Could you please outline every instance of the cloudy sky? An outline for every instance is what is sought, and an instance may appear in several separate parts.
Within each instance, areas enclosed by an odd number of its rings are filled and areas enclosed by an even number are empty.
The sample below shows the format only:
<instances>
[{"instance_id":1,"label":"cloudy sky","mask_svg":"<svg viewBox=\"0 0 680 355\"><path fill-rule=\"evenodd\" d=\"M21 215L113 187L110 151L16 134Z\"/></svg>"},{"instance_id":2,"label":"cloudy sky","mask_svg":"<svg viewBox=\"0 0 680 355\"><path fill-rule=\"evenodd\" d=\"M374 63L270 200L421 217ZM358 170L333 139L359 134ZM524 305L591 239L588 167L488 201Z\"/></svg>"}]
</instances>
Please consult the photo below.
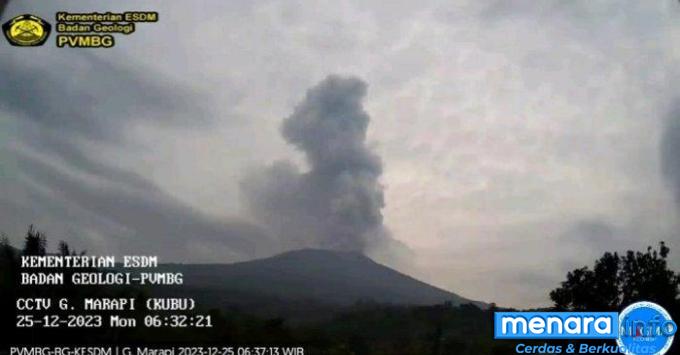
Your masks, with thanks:
<instances>
[{"instance_id":1,"label":"cloudy sky","mask_svg":"<svg viewBox=\"0 0 680 355\"><path fill-rule=\"evenodd\" d=\"M233 261L265 256L299 247L359 248L387 264L467 297L517 307L549 304L547 294L571 269L590 263L605 250L640 249L664 239L679 254L680 144L680 4L676 1L497 1L200 1L190 2L134 1L35 1L10 2L3 17L32 12L50 21L57 10L92 11L153 10L161 13L158 24L139 24L134 35L118 36L116 47L107 50L57 49L52 38L44 48L13 48L3 41L0 49L0 228L17 243L28 224L35 223L54 240L63 239L91 254L152 253L173 261Z\"/></svg>"}]
</instances>

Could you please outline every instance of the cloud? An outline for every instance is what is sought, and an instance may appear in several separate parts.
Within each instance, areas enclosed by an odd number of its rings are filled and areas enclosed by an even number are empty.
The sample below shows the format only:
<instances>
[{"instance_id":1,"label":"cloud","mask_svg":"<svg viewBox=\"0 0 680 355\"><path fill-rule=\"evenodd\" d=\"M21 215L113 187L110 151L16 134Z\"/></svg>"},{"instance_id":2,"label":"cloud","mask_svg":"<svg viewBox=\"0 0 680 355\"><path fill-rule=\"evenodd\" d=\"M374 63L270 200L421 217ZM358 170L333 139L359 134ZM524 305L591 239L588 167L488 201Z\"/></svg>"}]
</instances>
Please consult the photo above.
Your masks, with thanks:
<instances>
[{"instance_id":1,"label":"cloud","mask_svg":"<svg viewBox=\"0 0 680 355\"><path fill-rule=\"evenodd\" d=\"M614 227L603 221L595 219L582 220L577 222L563 234L559 238L559 243L570 244L574 247L581 247L583 251L591 251L597 253L604 251L616 244L618 238L617 233Z\"/></svg>"},{"instance_id":2,"label":"cloud","mask_svg":"<svg viewBox=\"0 0 680 355\"><path fill-rule=\"evenodd\" d=\"M674 192L676 203L680 207L680 105L676 105L669 113L662 139L660 151L661 151L662 172L670 188Z\"/></svg>"},{"instance_id":3,"label":"cloud","mask_svg":"<svg viewBox=\"0 0 680 355\"><path fill-rule=\"evenodd\" d=\"M206 123L206 111L201 108L201 101L199 96L173 84L161 76L112 63L92 54L80 53L69 53L61 55L47 64L36 61L24 61L21 57L5 56L0 60L0 74L6 83L0 89L0 108L17 115L23 120L31 121L42 128L40 132L68 134L74 139L110 140L119 141L128 123L154 119L158 125L175 125L194 126ZM59 70L52 69L58 64Z\"/></svg>"},{"instance_id":4,"label":"cloud","mask_svg":"<svg viewBox=\"0 0 680 355\"><path fill-rule=\"evenodd\" d=\"M241 184L245 202L255 218L266 226L286 244L301 247L316 247L364 252L372 244L389 237L383 222L382 209L384 205L383 188L378 180L382 171L381 160L366 146L366 133L370 118L361 104L366 93L366 83L353 77L329 76L308 91L303 101L295 107L294 112L282 122L281 133L285 139L305 154L309 170L303 173L290 162L279 162L266 169L251 173Z\"/></svg>"},{"instance_id":5,"label":"cloud","mask_svg":"<svg viewBox=\"0 0 680 355\"><path fill-rule=\"evenodd\" d=\"M260 228L239 219L210 217L165 193L151 179L101 159L91 148L108 146L122 154L128 154L134 144L127 137L130 127L147 122L158 129L169 126L187 129L199 129L208 125L209 114L203 107L201 98L194 92L171 83L159 75L154 75L117 65L93 55L72 53L59 56L60 70L54 70L37 63L20 62L16 57L4 56L0 61L0 74L7 83L0 88L0 109L4 114L4 123L12 133L11 142L4 149L2 167L11 171L3 176L3 188L0 194L4 218L0 218L1 225L16 229L19 224L46 222L39 226L70 240L77 240L86 248L98 245L96 239L103 239L100 250L112 253L156 252L163 257L175 260L197 260L210 261L241 260L271 253L264 243L267 239Z\"/></svg>"},{"instance_id":6,"label":"cloud","mask_svg":"<svg viewBox=\"0 0 680 355\"><path fill-rule=\"evenodd\" d=\"M31 176L34 182L48 188L53 202L60 201L64 209L74 205L87 211L87 215L81 217L77 215L69 219L67 224L77 224L92 216L96 216L97 220L105 220L104 226L112 224L122 227L126 232L121 235L110 234L109 238L117 241L112 249L119 252L132 253L143 251L152 252L156 251L164 257L174 260L188 260L200 258L204 260L240 260L258 255L257 243L263 241L264 236L258 228L242 221L225 219L221 220L212 219L170 197L147 182L140 184L126 184L124 179L113 180L118 184L113 184L109 182L76 178L68 172L50 166L50 164L21 154L20 169ZM205 243L211 245L228 246L229 252L221 255L197 255L192 252L193 247ZM144 182L143 178L139 177L132 182ZM105 227L98 230L104 233Z\"/></svg>"}]
</instances>

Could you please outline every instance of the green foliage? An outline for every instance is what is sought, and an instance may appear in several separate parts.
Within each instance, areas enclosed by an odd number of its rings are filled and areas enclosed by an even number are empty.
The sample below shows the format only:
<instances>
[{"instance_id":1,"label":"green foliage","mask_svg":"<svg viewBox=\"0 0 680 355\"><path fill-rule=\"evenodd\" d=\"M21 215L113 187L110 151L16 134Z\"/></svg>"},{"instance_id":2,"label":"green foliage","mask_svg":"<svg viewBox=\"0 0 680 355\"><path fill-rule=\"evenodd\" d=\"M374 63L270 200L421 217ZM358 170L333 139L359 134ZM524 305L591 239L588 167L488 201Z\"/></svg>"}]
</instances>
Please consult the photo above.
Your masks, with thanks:
<instances>
[{"instance_id":1,"label":"green foliage","mask_svg":"<svg viewBox=\"0 0 680 355\"><path fill-rule=\"evenodd\" d=\"M23 255L37 255L42 256L46 254L46 250L47 244L46 236L41 232L35 229L32 224L29 228L25 237L24 244Z\"/></svg>"},{"instance_id":2,"label":"green foliage","mask_svg":"<svg viewBox=\"0 0 680 355\"><path fill-rule=\"evenodd\" d=\"M596 260L594 268L583 267L569 272L566 280L562 282L560 287L550 292L550 297L553 301L556 308L562 310L587 311L619 311L623 308L637 301L649 301L657 303L670 312L672 318L676 320L680 317L680 301L679 297L680 276L668 268L667 260L670 250L664 242L660 242L658 251L649 246L645 252L627 251L625 255L620 256L616 253L605 253L600 259ZM675 343L668 354L675 354L680 353L680 347Z\"/></svg>"},{"instance_id":3,"label":"green foliage","mask_svg":"<svg viewBox=\"0 0 680 355\"><path fill-rule=\"evenodd\" d=\"M69 247L67 243L63 241L60 241L58 248L59 252L59 255L63 256L67 256L71 255L71 252Z\"/></svg>"},{"instance_id":4,"label":"green foliage","mask_svg":"<svg viewBox=\"0 0 680 355\"><path fill-rule=\"evenodd\" d=\"M680 276L668 269L667 260L670 249L661 241L658 251L648 247L646 253L629 251L624 256L620 256L616 253L605 253L596 263L592 271L586 266L569 272L565 281L561 283L561 287L550 292L550 297L558 309L581 311L610 310L618 310L627 305L639 301L648 301L655 302L670 309L676 309L678 302Z\"/></svg>"}]
</instances>

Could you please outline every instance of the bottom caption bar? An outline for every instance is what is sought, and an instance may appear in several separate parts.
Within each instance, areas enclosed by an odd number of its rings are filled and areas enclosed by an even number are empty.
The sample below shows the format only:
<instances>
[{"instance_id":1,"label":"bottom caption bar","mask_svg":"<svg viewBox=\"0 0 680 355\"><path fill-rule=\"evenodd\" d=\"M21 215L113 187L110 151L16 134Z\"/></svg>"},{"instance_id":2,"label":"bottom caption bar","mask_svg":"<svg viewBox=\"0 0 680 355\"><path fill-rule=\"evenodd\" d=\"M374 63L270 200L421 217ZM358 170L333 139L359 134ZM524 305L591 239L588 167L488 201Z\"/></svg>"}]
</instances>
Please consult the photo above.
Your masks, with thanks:
<instances>
[{"instance_id":1,"label":"bottom caption bar","mask_svg":"<svg viewBox=\"0 0 680 355\"><path fill-rule=\"evenodd\" d=\"M305 351L304 347L294 346L183 346L157 347L137 346L12 346L8 350L0 351L0 354L15 355L304 355Z\"/></svg>"}]
</instances>

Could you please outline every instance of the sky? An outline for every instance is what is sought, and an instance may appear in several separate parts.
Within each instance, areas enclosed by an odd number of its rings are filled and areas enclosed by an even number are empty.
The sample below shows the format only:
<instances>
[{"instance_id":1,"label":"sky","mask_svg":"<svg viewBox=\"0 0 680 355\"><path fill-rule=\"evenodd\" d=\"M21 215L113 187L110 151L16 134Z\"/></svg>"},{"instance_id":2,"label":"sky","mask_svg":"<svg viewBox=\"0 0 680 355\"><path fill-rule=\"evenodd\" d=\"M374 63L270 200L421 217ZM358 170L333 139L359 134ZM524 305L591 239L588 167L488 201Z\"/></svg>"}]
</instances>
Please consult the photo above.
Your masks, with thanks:
<instances>
[{"instance_id":1,"label":"sky","mask_svg":"<svg viewBox=\"0 0 680 355\"><path fill-rule=\"evenodd\" d=\"M679 212L680 184L680 3L671 0L655 1L313 1L39 1L9 2L2 19L28 12L52 21L55 12L147 10L159 12L159 23L138 25L136 34L118 37L114 48L93 50L56 48L51 38L43 48L15 48L0 42L0 230L18 244L29 223L45 231L52 242L62 239L91 254L158 254L164 261L227 262L251 259L305 247L359 250L385 264L466 297L516 307L549 305L548 293L574 268L589 265L605 251L641 250L664 239L671 248L671 266L680 271Z\"/></svg>"}]
</instances>

